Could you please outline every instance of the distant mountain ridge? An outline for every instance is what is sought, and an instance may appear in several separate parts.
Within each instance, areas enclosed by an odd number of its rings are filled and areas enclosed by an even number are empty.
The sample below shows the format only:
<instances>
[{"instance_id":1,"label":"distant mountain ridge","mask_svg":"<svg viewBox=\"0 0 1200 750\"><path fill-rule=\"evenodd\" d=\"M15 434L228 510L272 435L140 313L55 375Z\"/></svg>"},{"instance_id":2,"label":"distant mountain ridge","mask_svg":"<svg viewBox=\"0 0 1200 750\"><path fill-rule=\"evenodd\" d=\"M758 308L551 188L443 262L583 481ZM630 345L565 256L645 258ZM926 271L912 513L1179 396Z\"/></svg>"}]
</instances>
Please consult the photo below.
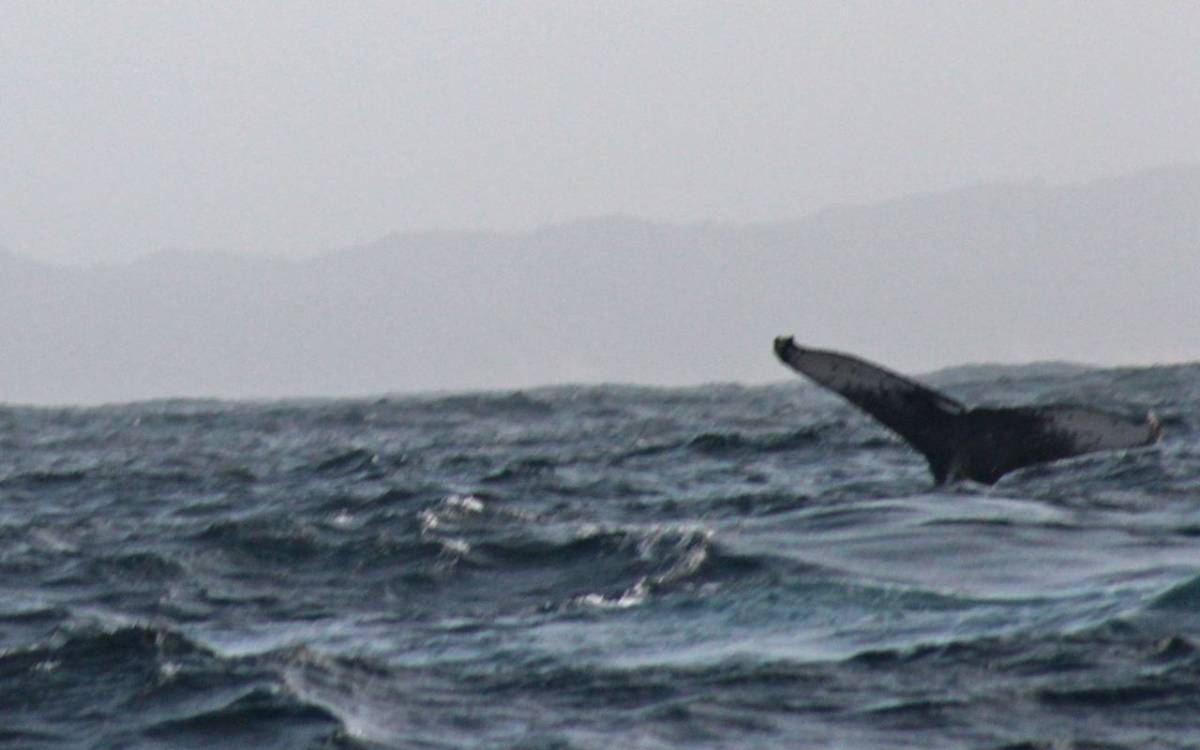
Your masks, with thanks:
<instances>
[{"instance_id":1,"label":"distant mountain ridge","mask_svg":"<svg viewBox=\"0 0 1200 750\"><path fill-rule=\"evenodd\" d=\"M922 375L921 379L941 386L1007 377L1024 378L1057 378L1072 377L1099 369L1098 367L1081 363L1055 360L1044 360L1035 362L1015 364L985 363L974 363L947 367Z\"/></svg>"},{"instance_id":2,"label":"distant mountain ridge","mask_svg":"<svg viewBox=\"0 0 1200 750\"><path fill-rule=\"evenodd\" d=\"M719 381L760 382L788 377L771 358L772 337L793 332L802 343L851 351L904 371L928 371L965 362L1081 361L1124 365L1200 357L1200 166L1152 170L1088 184L1054 187L1033 183L987 185L867 205L834 207L797 221L771 224L663 224L625 216L586 219L527 232L464 231L389 235L377 241L301 261L194 253L164 253L119 266L72 270L38 264L0 249L0 402L93 402L179 396L263 397L520 387L569 382L680 384Z\"/></svg>"}]
</instances>

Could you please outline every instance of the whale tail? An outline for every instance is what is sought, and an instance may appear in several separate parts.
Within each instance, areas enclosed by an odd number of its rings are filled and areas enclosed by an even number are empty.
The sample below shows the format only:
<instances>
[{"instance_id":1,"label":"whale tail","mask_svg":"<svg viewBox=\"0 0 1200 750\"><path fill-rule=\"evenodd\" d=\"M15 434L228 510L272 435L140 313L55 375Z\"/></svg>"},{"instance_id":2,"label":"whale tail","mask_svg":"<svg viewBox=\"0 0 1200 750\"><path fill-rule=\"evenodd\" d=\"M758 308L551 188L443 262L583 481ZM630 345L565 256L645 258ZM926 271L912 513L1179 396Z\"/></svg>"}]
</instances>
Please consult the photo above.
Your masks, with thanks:
<instances>
[{"instance_id":1,"label":"whale tail","mask_svg":"<svg viewBox=\"0 0 1200 750\"><path fill-rule=\"evenodd\" d=\"M1161 435L1161 427L1152 413L1144 421L1085 407L1054 406L970 409L950 397L875 364L843 353L799 347L791 337L778 337L774 343L775 353L786 365L846 399L894 432L926 458L936 482L962 478L990 484L1017 468L1096 451L1129 448L1153 444Z\"/></svg>"}]
</instances>

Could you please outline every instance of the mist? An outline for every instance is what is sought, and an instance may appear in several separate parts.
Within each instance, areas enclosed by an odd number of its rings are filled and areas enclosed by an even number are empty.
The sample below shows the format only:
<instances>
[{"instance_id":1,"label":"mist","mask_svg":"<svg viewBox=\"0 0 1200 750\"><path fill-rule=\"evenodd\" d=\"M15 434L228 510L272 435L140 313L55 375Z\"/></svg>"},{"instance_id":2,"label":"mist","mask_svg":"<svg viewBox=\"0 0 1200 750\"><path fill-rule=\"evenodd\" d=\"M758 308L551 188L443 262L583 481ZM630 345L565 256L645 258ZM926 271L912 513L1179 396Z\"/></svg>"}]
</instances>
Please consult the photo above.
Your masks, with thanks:
<instances>
[{"instance_id":1,"label":"mist","mask_svg":"<svg viewBox=\"0 0 1200 750\"><path fill-rule=\"evenodd\" d=\"M769 358L769 338L782 332L917 371L970 361L1065 359L1120 365L1194 359L1196 236L1200 117L1200 7L1191 4L1073 3L507 3L235 3L4 3L5 31L0 37L0 175L0 401L87 402L173 396L343 395L445 388L504 388L563 382L759 382L783 376Z\"/></svg>"},{"instance_id":2,"label":"mist","mask_svg":"<svg viewBox=\"0 0 1200 750\"><path fill-rule=\"evenodd\" d=\"M1184 3L748 3L354 3L121 3L48 2L4 5L5 33L0 36L0 167L0 244L32 258L78 264L137 257L172 247L301 257L373 240L390 232L435 229L522 230L616 212L669 223L792 221L836 203L861 203L1000 180L1042 179L1058 184L1110 177L1145 167L1200 160L1200 7Z\"/></svg>"},{"instance_id":3,"label":"mist","mask_svg":"<svg viewBox=\"0 0 1200 750\"><path fill-rule=\"evenodd\" d=\"M1026 183L1000 184L825 211L799 221L756 225L665 224L619 215L549 226L534 231L402 233L298 262L226 254L167 252L134 262L89 269L66 269L0 254L0 391L8 401L71 403L185 396L264 397L353 395L529 387L565 383L623 382L662 385L772 381L786 376L769 350L773 336L794 332L804 344L846 349L912 372L968 363L1061 360L1110 365L1138 365L1194 359L1200 310L1195 301L1200 275L1200 167L1149 170L1115 179L1058 187Z\"/></svg>"}]
</instances>

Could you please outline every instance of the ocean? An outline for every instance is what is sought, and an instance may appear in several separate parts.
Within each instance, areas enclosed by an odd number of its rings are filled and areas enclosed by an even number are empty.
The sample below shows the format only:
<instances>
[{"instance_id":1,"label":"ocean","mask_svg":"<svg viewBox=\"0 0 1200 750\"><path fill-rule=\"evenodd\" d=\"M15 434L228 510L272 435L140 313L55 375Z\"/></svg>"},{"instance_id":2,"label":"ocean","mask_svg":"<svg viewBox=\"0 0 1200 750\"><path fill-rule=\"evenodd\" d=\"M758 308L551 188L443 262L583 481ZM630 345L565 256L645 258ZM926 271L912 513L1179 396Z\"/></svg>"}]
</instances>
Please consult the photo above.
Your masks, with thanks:
<instances>
[{"instance_id":1,"label":"ocean","mask_svg":"<svg viewBox=\"0 0 1200 750\"><path fill-rule=\"evenodd\" d=\"M844 402L798 379L761 388L723 385L681 389L563 386L516 392L268 402L166 401L85 408L0 407L0 748L112 748L862 748L1106 749L1200 747L1200 364L1132 369L973 368L936 375L931 382L966 403L1080 403L1159 414L1166 436L1153 448L1090 455L1018 471L992 486L964 483L935 488L921 456Z\"/></svg>"}]
</instances>

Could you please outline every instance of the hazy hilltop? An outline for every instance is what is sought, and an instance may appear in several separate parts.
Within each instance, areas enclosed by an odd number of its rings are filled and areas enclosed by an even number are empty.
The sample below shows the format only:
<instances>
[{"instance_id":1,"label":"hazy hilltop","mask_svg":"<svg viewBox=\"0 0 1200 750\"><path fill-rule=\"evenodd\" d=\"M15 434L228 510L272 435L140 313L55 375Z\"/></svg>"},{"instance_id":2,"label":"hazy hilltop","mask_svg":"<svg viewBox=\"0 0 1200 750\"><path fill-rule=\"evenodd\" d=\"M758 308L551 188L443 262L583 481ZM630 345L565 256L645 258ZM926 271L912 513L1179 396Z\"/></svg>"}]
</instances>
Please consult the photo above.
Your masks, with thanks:
<instances>
[{"instance_id":1,"label":"hazy hilltop","mask_svg":"<svg viewBox=\"0 0 1200 750\"><path fill-rule=\"evenodd\" d=\"M666 225L621 216L591 219L525 233L463 232L399 234L299 263L228 255L164 253L127 265L75 270L39 265L0 249L0 402L89 402L173 396L267 397L520 387L563 382L617 381L670 384L727 381L758 382L789 377L771 357L771 337L792 332L803 343L849 350L911 372L970 362L1017 362L1046 359L1130 365L1196 359L1200 350L1200 167L1177 167L1062 188L1028 183L989 185L872 205L836 207L798 221L766 225Z\"/></svg>"}]
</instances>

